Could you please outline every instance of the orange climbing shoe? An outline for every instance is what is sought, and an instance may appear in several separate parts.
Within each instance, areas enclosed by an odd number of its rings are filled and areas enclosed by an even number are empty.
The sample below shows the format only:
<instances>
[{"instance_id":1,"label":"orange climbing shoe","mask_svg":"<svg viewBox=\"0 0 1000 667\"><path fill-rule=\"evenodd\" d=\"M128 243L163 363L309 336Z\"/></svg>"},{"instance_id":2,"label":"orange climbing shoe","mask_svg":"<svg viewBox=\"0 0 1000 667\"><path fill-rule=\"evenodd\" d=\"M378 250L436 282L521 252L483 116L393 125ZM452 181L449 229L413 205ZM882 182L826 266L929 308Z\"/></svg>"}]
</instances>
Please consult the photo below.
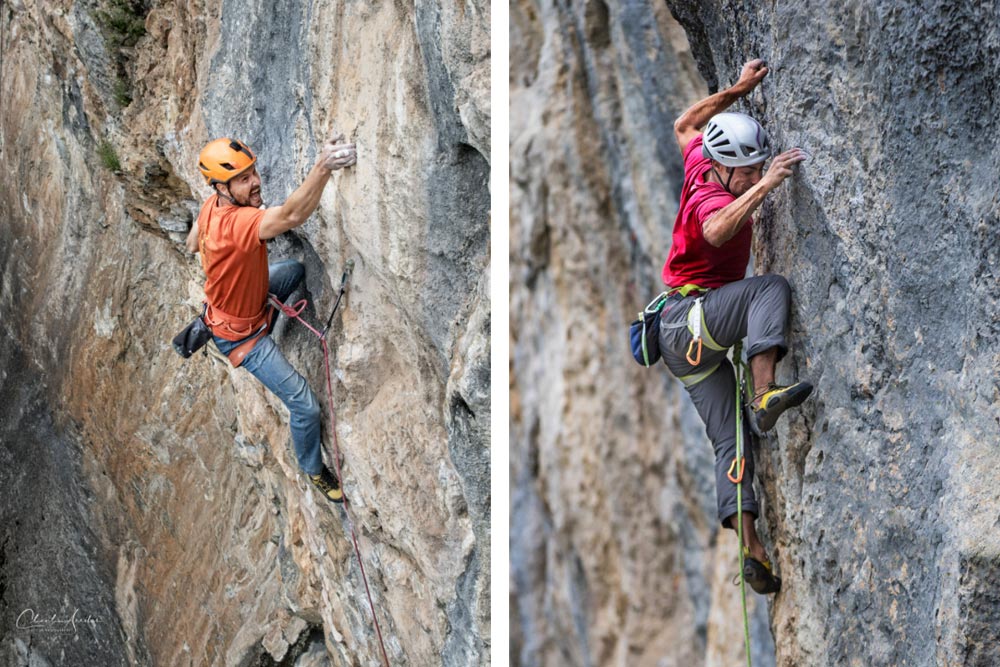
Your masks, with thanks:
<instances>
[{"instance_id":1,"label":"orange climbing shoe","mask_svg":"<svg viewBox=\"0 0 1000 667\"><path fill-rule=\"evenodd\" d=\"M770 382L762 393L756 396L751 407L751 427L755 434L759 436L773 428L779 416L788 409L800 405L811 393L813 389L811 383L803 381L787 386L780 386Z\"/></svg>"},{"instance_id":2,"label":"orange climbing shoe","mask_svg":"<svg viewBox=\"0 0 1000 667\"><path fill-rule=\"evenodd\" d=\"M334 475L324 466L320 474L308 476L313 485L329 500L336 503L342 503L344 497L338 481Z\"/></svg>"}]
</instances>

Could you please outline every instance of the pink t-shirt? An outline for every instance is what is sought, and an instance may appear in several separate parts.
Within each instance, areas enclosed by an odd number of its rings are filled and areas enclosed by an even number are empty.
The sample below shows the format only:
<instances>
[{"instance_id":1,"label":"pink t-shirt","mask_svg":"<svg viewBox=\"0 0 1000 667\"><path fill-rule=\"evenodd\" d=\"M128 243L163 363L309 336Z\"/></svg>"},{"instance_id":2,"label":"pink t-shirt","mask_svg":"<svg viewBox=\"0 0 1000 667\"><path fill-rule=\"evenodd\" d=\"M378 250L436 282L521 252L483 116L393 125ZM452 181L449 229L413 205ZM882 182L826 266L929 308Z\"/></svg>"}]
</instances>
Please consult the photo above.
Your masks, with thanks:
<instances>
[{"instance_id":1,"label":"pink t-shirt","mask_svg":"<svg viewBox=\"0 0 1000 667\"><path fill-rule=\"evenodd\" d=\"M662 279L667 286L678 287L689 283L708 288L717 288L744 278L750 256L753 218L731 239L716 249L703 238L702 225L706 219L735 200L735 197L714 181L706 182L704 177L711 167L710 160L702 155L703 136L699 135L689 143L684 152L684 185L672 235L672 245L662 271Z\"/></svg>"}]
</instances>

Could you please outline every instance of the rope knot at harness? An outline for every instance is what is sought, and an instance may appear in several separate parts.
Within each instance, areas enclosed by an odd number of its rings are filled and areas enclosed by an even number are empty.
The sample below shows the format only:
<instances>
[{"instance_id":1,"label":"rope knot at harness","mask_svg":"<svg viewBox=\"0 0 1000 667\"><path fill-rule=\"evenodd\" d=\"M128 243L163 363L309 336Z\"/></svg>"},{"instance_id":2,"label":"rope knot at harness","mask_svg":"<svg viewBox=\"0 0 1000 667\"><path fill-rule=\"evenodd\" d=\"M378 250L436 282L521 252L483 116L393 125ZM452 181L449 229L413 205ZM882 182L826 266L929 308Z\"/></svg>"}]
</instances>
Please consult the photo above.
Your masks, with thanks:
<instances>
[{"instance_id":1,"label":"rope knot at harness","mask_svg":"<svg viewBox=\"0 0 1000 667\"><path fill-rule=\"evenodd\" d=\"M303 311L307 307L308 303L307 299L303 299L291 306L286 306L285 304L278 302L274 299L282 313L283 313L290 318L297 318Z\"/></svg>"},{"instance_id":2,"label":"rope knot at harness","mask_svg":"<svg viewBox=\"0 0 1000 667\"><path fill-rule=\"evenodd\" d=\"M319 337L324 348L324 354L326 354L326 344L325 335L316 329L299 316L308 305L308 300L303 299L291 306L287 306L279 301L275 295L270 294L269 299L270 303L284 314L291 319L296 319L312 332Z\"/></svg>"}]
</instances>

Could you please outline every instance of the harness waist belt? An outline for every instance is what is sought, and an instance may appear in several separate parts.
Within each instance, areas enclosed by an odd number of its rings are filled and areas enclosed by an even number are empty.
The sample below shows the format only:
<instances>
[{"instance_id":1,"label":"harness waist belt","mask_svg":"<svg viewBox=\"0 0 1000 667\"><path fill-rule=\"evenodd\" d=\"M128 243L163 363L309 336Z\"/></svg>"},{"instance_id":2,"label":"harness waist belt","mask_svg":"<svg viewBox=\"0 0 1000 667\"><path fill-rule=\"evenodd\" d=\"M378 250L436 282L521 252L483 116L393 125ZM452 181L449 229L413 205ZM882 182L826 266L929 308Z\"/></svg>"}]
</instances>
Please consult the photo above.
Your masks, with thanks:
<instances>
[{"instance_id":1,"label":"harness waist belt","mask_svg":"<svg viewBox=\"0 0 1000 667\"><path fill-rule=\"evenodd\" d=\"M206 302L207 307L204 319L215 335L230 341L238 341L251 335L264 324L267 319L267 312L268 306L266 301L256 315L249 317L239 317L225 313L210 303Z\"/></svg>"},{"instance_id":2,"label":"harness waist belt","mask_svg":"<svg viewBox=\"0 0 1000 667\"><path fill-rule=\"evenodd\" d=\"M236 368L241 366L245 358L254 348L257 343L264 336L269 333L273 325L274 319L276 313L272 308L267 315L264 324L259 331L241 343L231 351L227 356L232 366Z\"/></svg>"}]
</instances>

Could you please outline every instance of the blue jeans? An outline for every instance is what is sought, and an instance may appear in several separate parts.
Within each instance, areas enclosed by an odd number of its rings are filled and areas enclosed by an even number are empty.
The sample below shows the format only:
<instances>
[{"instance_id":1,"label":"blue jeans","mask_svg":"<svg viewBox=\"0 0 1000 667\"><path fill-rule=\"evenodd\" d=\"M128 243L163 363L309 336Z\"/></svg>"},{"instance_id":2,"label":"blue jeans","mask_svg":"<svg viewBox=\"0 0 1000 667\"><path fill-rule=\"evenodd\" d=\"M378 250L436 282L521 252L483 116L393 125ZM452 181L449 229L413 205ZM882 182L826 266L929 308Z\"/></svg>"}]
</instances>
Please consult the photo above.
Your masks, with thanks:
<instances>
[{"instance_id":1,"label":"blue jeans","mask_svg":"<svg viewBox=\"0 0 1000 667\"><path fill-rule=\"evenodd\" d=\"M301 469L309 475L319 474L323 467L321 451L321 410L319 402L303 377L294 369L281 352L270 335L265 335L254 345L253 349L245 358L242 366L260 381L288 407L290 414L290 428L296 456ZM304 277L304 266L296 260L286 260L269 265L269 292L275 295L283 302L291 295ZM217 347L225 356L242 342L213 337Z\"/></svg>"}]
</instances>

